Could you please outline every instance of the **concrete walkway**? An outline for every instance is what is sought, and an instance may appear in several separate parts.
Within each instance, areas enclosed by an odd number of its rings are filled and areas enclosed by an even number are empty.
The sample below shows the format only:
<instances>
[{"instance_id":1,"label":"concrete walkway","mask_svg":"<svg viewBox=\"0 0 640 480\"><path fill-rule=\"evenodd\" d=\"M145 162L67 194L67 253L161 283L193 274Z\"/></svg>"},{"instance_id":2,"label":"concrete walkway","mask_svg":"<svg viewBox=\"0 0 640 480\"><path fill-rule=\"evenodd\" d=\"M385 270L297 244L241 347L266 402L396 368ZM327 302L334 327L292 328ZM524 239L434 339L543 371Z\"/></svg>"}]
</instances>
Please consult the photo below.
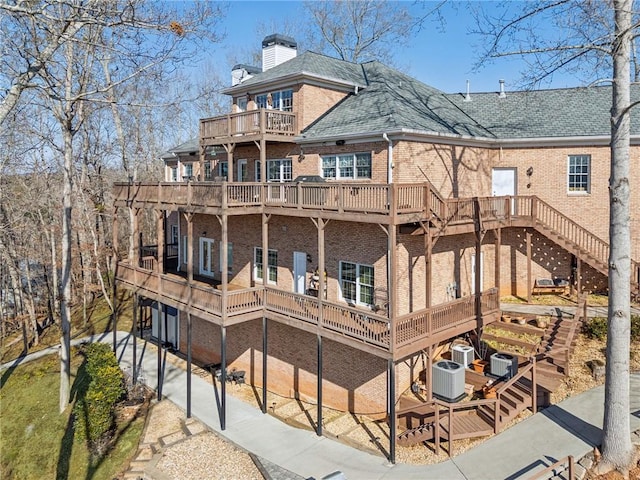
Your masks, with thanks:
<instances>
[{"instance_id":1,"label":"concrete walkway","mask_svg":"<svg viewBox=\"0 0 640 480\"><path fill-rule=\"evenodd\" d=\"M221 431L218 412L219 399L213 386L196 375L192 375L192 412L193 416L235 444L292 473L273 478L302 478L318 480L336 471L341 471L348 480L367 479L421 479L428 478L462 480L527 479L534 473L570 454L579 459L600 443L603 412L603 387L598 387L548 408L489 439L475 448L437 465L421 466L405 464L390 465L386 459L366 453L308 431L294 428L230 395L227 396L227 416L226 429ZM165 361L163 396L186 411L186 371ZM157 387L157 349L139 338L137 346L138 364L143 370L145 381L151 388ZM640 430L640 374L632 374L631 379L631 401L630 418L632 431ZM124 369L132 365L132 337L122 331L118 333L118 357ZM39 352L22 360L2 365L4 369L46 354ZM94 339L111 343L112 333ZM55 353L58 349L53 347L47 353ZM89 339L78 339L78 343Z\"/></svg>"},{"instance_id":2,"label":"concrete walkway","mask_svg":"<svg viewBox=\"0 0 640 480\"><path fill-rule=\"evenodd\" d=\"M217 407L218 401L213 385L192 374L192 414L207 426L241 447L301 477L319 479L335 471L342 471L348 480L367 479L420 479L424 478L482 480L529 478L532 474L569 455L579 459L600 444L603 409L603 387L598 387L560 403L530 417L473 449L440 464L425 466L402 464L390 465L386 459L366 453L308 431L294 428L228 394L227 399L227 422L225 431L221 431ZM167 362L165 372L163 395L186 411L186 371ZM144 348L140 339L138 352L146 351L139 361L144 370L147 384L153 388L157 385L157 358L155 348ZM631 379L631 431L640 430L640 374L632 374ZM118 350L123 366L131 366L131 338L124 337Z\"/></svg>"}]
</instances>

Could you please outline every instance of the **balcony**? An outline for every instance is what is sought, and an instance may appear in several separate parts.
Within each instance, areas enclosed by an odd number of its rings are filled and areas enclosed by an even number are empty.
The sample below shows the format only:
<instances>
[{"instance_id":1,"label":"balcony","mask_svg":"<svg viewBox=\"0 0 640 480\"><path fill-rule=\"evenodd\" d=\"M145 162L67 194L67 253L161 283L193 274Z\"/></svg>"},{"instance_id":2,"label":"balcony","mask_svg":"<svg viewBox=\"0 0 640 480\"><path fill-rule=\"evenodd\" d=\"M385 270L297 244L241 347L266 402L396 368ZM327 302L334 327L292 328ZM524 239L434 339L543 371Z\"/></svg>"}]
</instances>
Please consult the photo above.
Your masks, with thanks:
<instances>
[{"instance_id":1,"label":"balcony","mask_svg":"<svg viewBox=\"0 0 640 480\"><path fill-rule=\"evenodd\" d=\"M126 206L137 208L156 208L168 210L182 209L199 213L217 214L223 211L229 214L268 213L297 216L322 216L328 218L345 219L346 214L351 221L361 221L367 223L389 223L395 215L402 222L413 222L431 218L444 218L446 205L429 184L392 184L346 183L307 184L303 183L251 183L247 182L233 183L196 182L180 183L175 182L155 184L135 183L119 183L114 185L114 204L119 207Z\"/></svg>"},{"instance_id":2,"label":"balcony","mask_svg":"<svg viewBox=\"0 0 640 480\"><path fill-rule=\"evenodd\" d=\"M393 356L397 359L418 351L445 338L471 330L476 326L475 297L467 297L426 309L404 315L392 322L389 318L366 309L356 308L343 304L324 301L322 303L315 297L263 286L229 289L226 299L226 311L223 311L222 292L218 285L199 281L189 282L183 276L176 274L159 274L153 271L154 265L152 256L136 268L125 262L119 262L116 275L118 283L144 296L167 304L216 324L228 326L250 320L260 319L265 312L272 319L315 333L320 330L323 336L358 349L383 357ZM496 288L482 293L482 314L485 322L498 315L499 301Z\"/></svg>"},{"instance_id":3,"label":"balcony","mask_svg":"<svg viewBox=\"0 0 640 480\"><path fill-rule=\"evenodd\" d=\"M293 142L294 137L299 133L295 114L271 109L261 109L225 115L200 120L200 146L207 146L251 142L263 138L267 140L285 142Z\"/></svg>"}]
</instances>

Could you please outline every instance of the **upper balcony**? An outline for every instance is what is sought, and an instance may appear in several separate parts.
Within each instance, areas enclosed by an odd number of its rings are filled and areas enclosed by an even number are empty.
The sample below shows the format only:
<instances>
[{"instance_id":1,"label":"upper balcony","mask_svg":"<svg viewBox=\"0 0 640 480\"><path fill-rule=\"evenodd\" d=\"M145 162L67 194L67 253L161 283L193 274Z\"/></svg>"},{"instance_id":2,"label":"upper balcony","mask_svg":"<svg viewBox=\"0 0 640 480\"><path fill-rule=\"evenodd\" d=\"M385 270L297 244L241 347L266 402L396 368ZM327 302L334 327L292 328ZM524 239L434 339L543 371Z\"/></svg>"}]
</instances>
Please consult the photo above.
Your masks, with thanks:
<instances>
[{"instance_id":1,"label":"upper balcony","mask_svg":"<svg viewBox=\"0 0 640 480\"><path fill-rule=\"evenodd\" d=\"M296 116L294 113L270 109L259 109L249 111L202 119L200 121L200 145L203 147L215 145L222 145L232 143L246 143L262 139L283 142L294 142L294 138L299 132Z\"/></svg>"}]
</instances>

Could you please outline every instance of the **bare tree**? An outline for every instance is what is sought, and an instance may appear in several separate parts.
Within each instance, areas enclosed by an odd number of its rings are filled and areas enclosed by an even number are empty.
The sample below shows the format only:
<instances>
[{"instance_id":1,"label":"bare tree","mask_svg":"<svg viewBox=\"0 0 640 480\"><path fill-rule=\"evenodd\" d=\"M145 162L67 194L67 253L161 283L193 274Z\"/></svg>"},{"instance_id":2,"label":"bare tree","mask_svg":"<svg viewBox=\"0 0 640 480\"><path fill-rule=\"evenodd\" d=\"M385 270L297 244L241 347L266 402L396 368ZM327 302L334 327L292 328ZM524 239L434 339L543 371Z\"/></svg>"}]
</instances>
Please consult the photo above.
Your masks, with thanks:
<instances>
[{"instance_id":1,"label":"bare tree","mask_svg":"<svg viewBox=\"0 0 640 480\"><path fill-rule=\"evenodd\" d=\"M638 24L633 22L633 0L614 0L610 2L592 2L557 0L507 6L510 10L497 13L492 5L492 13L478 5L480 9L476 14L479 31L489 39L482 61L501 56L518 55L527 58L531 67L524 75L531 84L550 79L555 73L568 69L580 74L588 81L607 81L612 83L611 134L610 214L609 294L606 378L605 389L602 458L599 469L604 472L614 468L627 473L635 452L630 439L629 398L630 304L630 186L629 182L630 142L630 110L633 106L630 99L630 65L632 36L637 35Z\"/></svg>"},{"instance_id":2,"label":"bare tree","mask_svg":"<svg viewBox=\"0 0 640 480\"><path fill-rule=\"evenodd\" d=\"M409 10L410 3L392 2L381 0L337 0L335 1L309 1L304 4L310 18L311 29L307 29L306 42L310 48L320 52L336 54L341 59L353 62L376 60L394 64L393 52L407 43L413 34L420 29L427 18L438 14L440 5L445 2L440 2L417 15Z\"/></svg>"},{"instance_id":3,"label":"bare tree","mask_svg":"<svg viewBox=\"0 0 640 480\"><path fill-rule=\"evenodd\" d=\"M60 153L59 169L62 173L61 286L61 365L60 410L65 409L69 399L70 369L70 324L72 295L73 211L77 159L82 157L83 144L77 135L86 119L95 112L88 105L108 105L114 101L107 94L113 87L122 88L141 75L158 85L169 80L169 74L179 68L183 60L192 56L206 42L215 40L215 24L219 16L216 4L196 3L189 6L133 0L45 0L38 2L1 2L4 37L14 39L3 54L3 75L11 87L3 101L0 119L4 120L9 112L16 110L25 91L32 90L37 100L58 125L58 134L48 139L52 150ZM110 81L105 80L102 65L104 58L115 65ZM132 104L139 103L134 91L128 100Z\"/></svg>"}]
</instances>

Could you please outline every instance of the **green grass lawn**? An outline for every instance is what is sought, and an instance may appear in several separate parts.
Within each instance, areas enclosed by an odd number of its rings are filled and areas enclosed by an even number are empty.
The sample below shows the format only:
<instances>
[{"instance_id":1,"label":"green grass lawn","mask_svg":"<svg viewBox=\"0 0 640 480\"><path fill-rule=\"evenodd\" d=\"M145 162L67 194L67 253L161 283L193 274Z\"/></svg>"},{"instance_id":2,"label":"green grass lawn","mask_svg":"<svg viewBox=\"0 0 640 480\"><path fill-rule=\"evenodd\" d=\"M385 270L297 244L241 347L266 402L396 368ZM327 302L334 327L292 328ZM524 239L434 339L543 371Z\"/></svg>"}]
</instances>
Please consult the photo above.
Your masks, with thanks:
<instances>
[{"instance_id":1,"label":"green grass lawn","mask_svg":"<svg viewBox=\"0 0 640 480\"><path fill-rule=\"evenodd\" d=\"M144 418L123 421L118 427L115 444L105 457L97 461L91 460L86 443L74 439L73 428L71 420L72 405L68 406L64 413L59 414L59 394L60 368L58 355L51 355L44 358L1 372L0 391L0 479L36 479L112 479L124 468L135 453L144 424ZM71 336L75 338L111 331L111 311L105 300L100 297L89 307L87 322L83 318L81 307L73 310ZM23 345L20 332L16 332L13 336L3 341L2 356L3 363L12 360L21 354ZM131 330L131 296L123 292L119 302L118 330ZM39 345L30 347L29 354L60 342L60 328L56 325L51 325L42 332ZM75 376L82 361L77 349L72 349L72 385L77 385ZM72 386L72 403L76 392Z\"/></svg>"},{"instance_id":2,"label":"green grass lawn","mask_svg":"<svg viewBox=\"0 0 640 480\"><path fill-rule=\"evenodd\" d=\"M102 459L95 461L91 460L86 444L74 438L71 416L71 405L60 415L59 410L59 360L56 354L3 372L0 393L0 479L42 479L111 479L121 472L135 453L144 424L144 418L133 418L118 426L117 441L111 451ZM72 384L76 383L76 373L82 359L74 348Z\"/></svg>"},{"instance_id":3,"label":"green grass lawn","mask_svg":"<svg viewBox=\"0 0 640 480\"><path fill-rule=\"evenodd\" d=\"M71 331L71 339L112 331L111 311L105 299L100 295L88 308L86 322L84 319L81 305L72 310ZM132 298L129 292L122 289L119 294L118 309L118 317L117 330L130 331L132 326ZM21 355L23 348L22 333L18 331L3 340L0 350L0 359L2 363L10 361ZM60 343L61 331L58 324L47 326L40 335L39 344L30 346L28 353L32 353L37 351Z\"/></svg>"}]
</instances>

